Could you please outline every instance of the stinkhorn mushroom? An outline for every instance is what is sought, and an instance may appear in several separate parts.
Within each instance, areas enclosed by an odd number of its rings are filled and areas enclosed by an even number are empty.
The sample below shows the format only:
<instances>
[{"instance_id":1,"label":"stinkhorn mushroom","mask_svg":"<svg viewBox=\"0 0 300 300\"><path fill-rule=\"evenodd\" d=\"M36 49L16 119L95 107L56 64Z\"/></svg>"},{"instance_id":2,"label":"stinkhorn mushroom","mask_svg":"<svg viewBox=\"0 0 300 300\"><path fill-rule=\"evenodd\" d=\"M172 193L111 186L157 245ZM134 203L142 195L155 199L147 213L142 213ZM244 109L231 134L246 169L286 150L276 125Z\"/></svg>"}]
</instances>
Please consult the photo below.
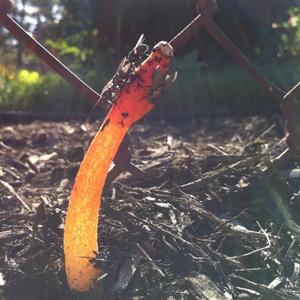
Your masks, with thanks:
<instances>
[{"instance_id":1,"label":"stinkhorn mushroom","mask_svg":"<svg viewBox=\"0 0 300 300\"><path fill-rule=\"evenodd\" d=\"M67 212L64 233L64 244L65 266L68 284L71 289L76 291L83 292L90 290L95 284L96 279L101 275L101 270L94 265L92 261L97 255L98 251L98 236L97 231L99 215L101 204L101 195L109 168L118 149L126 133L130 127L152 109L156 102L152 100L157 92L157 89L155 93L156 77L166 78L173 51L172 47L166 42L160 42L154 48L149 56L140 66L135 73L135 77L120 92L113 105L87 151L78 171L72 191Z\"/></svg>"}]
</instances>

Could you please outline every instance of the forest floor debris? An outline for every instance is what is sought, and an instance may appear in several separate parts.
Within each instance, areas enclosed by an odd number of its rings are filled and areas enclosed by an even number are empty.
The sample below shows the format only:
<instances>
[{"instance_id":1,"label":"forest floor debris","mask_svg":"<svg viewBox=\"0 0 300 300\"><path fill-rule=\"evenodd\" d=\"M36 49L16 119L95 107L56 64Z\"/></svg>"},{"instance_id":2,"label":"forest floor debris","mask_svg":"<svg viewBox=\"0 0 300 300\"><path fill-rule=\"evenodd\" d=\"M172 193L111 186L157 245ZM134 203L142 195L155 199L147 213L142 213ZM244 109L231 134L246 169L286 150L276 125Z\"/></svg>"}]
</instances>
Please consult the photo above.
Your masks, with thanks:
<instances>
[{"instance_id":1,"label":"forest floor debris","mask_svg":"<svg viewBox=\"0 0 300 300\"><path fill-rule=\"evenodd\" d=\"M135 126L131 133L134 162L145 171L145 175L138 178L125 174L118 178L104 193L99 236L100 253L93 263L100 265L104 272L97 282L97 288L87 295L74 295L67 289L64 271L62 243L64 221L70 190L81 160L92 138L100 126L100 122L35 122L27 124L10 124L1 126L0 157L0 299L136 299L300 299L300 167L294 160L280 166L272 164L272 160L285 149L282 127L279 118L248 117L240 120L228 119L204 119L177 124L148 122Z\"/></svg>"}]
</instances>

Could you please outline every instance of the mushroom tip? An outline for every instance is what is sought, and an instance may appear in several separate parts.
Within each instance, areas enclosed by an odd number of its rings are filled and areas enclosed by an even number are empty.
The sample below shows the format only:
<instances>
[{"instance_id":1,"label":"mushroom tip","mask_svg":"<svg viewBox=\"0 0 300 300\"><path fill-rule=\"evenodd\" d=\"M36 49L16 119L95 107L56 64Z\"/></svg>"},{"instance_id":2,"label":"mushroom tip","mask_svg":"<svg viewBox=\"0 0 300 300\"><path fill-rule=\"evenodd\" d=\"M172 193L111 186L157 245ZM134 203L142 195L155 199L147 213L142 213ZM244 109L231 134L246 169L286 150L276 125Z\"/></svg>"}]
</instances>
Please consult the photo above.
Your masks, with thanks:
<instances>
[{"instance_id":1,"label":"mushroom tip","mask_svg":"<svg viewBox=\"0 0 300 300\"><path fill-rule=\"evenodd\" d=\"M153 50L156 51L160 51L161 54L166 57L173 57L173 55L174 51L172 46L167 42L166 41L162 41L160 42L154 46Z\"/></svg>"}]
</instances>

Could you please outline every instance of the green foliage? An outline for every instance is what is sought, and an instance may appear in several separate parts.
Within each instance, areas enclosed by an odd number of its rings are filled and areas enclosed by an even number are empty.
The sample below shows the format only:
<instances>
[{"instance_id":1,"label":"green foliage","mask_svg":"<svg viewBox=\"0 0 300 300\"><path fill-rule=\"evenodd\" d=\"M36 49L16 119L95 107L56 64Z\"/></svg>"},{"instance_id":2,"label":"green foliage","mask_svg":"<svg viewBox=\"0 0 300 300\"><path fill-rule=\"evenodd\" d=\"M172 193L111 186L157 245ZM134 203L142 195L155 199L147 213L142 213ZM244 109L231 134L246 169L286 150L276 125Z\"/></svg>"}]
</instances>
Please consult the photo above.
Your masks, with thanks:
<instances>
[{"instance_id":1,"label":"green foliage","mask_svg":"<svg viewBox=\"0 0 300 300\"><path fill-rule=\"evenodd\" d=\"M231 114L243 114L262 113L278 109L276 101L261 89L254 80L237 65L231 65L219 70L213 70L198 60L195 50L181 58L175 58L172 69L178 70L179 75L175 83L168 87L156 108L154 113L162 118L171 118L181 115L190 117L202 115ZM0 77L0 108L5 109L44 112L58 112L62 113L79 112L94 112L90 104L56 75L49 73L43 75L34 71L22 70L14 74L7 74ZM300 76L300 67L295 67L295 61L288 64L282 64L276 65L272 64L266 65L261 68L264 73L281 87L286 90L295 84ZM88 80L98 91L102 88L113 72L111 66L102 62L95 70L86 74Z\"/></svg>"},{"instance_id":2,"label":"green foliage","mask_svg":"<svg viewBox=\"0 0 300 300\"><path fill-rule=\"evenodd\" d=\"M89 47L82 42L83 39L92 40L95 36L95 32L90 32L85 30L78 33L80 34L75 34L67 38L53 39L48 39L44 42L48 49L62 59L66 57L70 58L73 65L78 66L83 63L87 63L91 65L99 58L99 51L95 54L95 47ZM79 45L83 44L83 46Z\"/></svg>"},{"instance_id":3,"label":"green foliage","mask_svg":"<svg viewBox=\"0 0 300 300\"><path fill-rule=\"evenodd\" d=\"M17 110L41 112L69 112L73 110L74 105L80 111L84 110L85 103L78 97L74 91L55 74L47 74L43 75L35 71L31 71L23 69L14 74L6 75L0 77L0 108L4 110Z\"/></svg>"},{"instance_id":4,"label":"green foliage","mask_svg":"<svg viewBox=\"0 0 300 300\"><path fill-rule=\"evenodd\" d=\"M61 39L57 40L54 41L54 40L49 39L45 41L46 46L50 47L51 49L56 50L59 56L70 55L77 57L80 55L80 50L78 47L69 45L66 40Z\"/></svg>"},{"instance_id":5,"label":"green foliage","mask_svg":"<svg viewBox=\"0 0 300 300\"><path fill-rule=\"evenodd\" d=\"M243 70L237 65L231 65L218 70L213 70L206 65L200 64L195 53L191 53L181 58L175 58L174 66L179 72L176 82L167 89L161 101L157 107L157 113L162 117L170 117L177 115L193 116L206 115L227 114L232 115L262 113L271 112L278 109L277 102L268 94ZM290 88L300 79L300 66L295 64L295 60L287 64L268 64L261 67L261 71L271 79L279 86L285 90Z\"/></svg>"},{"instance_id":6,"label":"green foliage","mask_svg":"<svg viewBox=\"0 0 300 300\"><path fill-rule=\"evenodd\" d=\"M145 33L148 43L152 45L159 40L170 38L187 24L195 14L195 0L136 1L106 0L16 0L13 16L53 53L96 89L100 91L117 67L119 58L125 54L134 44L141 33ZM194 38L182 49L176 52L174 68L179 71L179 78L166 92L156 111L161 115L186 113L196 115L200 113L254 113L274 108L272 99L241 69L232 63L232 59L202 30L198 36ZM300 78L297 59L300 53L300 10L295 1L274 0L270 1L252 0L219 0L215 20L229 37L240 47L243 52L259 65L265 64L260 68L281 87L288 89ZM11 65L17 65L19 69L8 74L0 73L0 109L12 109L32 111L56 111L73 112L92 111L88 102L56 75L45 72L45 66L36 58L17 43L13 42L10 35L0 29L0 40L1 62L7 68Z\"/></svg>"},{"instance_id":7,"label":"green foliage","mask_svg":"<svg viewBox=\"0 0 300 300\"><path fill-rule=\"evenodd\" d=\"M30 71L25 69L21 69L18 73L18 78L17 78L19 82L24 84L25 85L33 86L34 85L38 84L40 81L40 75L38 72L34 71Z\"/></svg>"},{"instance_id":8,"label":"green foliage","mask_svg":"<svg viewBox=\"0 0 300 300\"><path fill-rule=\"evenodd\" d=\"M294 57L299 55L300 53L300 7L293 7L289 9L288 14L288 19L281 23L274 23L273 25L274 29L275 29L280 32L280 39L281 53L287 53Z\"/></svg>"}]
</instances>

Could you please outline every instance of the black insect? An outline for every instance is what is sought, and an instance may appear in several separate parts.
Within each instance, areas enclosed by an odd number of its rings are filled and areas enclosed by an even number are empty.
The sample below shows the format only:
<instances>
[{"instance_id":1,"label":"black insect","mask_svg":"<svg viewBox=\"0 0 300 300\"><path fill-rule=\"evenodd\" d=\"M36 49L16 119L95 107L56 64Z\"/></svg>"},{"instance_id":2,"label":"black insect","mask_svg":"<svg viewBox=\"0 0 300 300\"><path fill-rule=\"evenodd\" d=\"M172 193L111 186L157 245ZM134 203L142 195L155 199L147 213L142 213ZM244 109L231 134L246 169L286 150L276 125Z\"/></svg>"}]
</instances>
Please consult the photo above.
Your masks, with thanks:
<instances>
[{"instance_id":1,"label":"black insect","mask_svg":"<svg viewBox=\"0 0 300 300\"><path fill-rule=\"evenodd\" d=\"M105 86L102 90L101 94L99 99L95 105L95 108L100 102L108 111L115 99L120 92L126 84L130 83L135 76L135 72L136 70L149 54L149 47L144 43L144 35L142 34L133 49L129 53L126 57L124 57L119 66L115 74L109 82Z\"/></svg>"}]
</instances>

